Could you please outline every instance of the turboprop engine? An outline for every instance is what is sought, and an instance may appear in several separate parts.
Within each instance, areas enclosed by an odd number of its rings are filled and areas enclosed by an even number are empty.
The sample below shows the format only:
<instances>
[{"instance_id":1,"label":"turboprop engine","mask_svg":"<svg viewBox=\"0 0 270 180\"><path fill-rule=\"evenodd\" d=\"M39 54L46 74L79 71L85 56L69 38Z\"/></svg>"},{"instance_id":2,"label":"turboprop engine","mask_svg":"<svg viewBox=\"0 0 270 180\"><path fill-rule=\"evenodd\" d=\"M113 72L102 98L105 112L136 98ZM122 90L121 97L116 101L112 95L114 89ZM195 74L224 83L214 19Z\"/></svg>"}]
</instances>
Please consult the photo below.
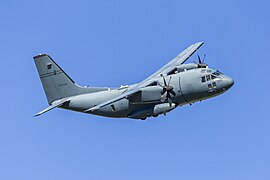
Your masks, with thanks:
<instances>
[{"instance_id":1,"label":"turboprop engine","mask_svg":"<svg viewBox=\"0 0 270 180\"><path fill-rule=\"evenodd\" d=\"M165 114L176 108L176 104L174 103L173 102L170 106L170 103L161 103L163 104L159 104L152 106L144 108L141 109L133 112L129 115L128 116L129 118L140 119L144 120L145 119L148 117L154 116L155 117L161 114Z\"/></svg>"},{"instance_id":2,"label":"turboprop engine","mask_svg":"<svg viewBox=\"0 0 270 180\"><path fill-rule=\"evenodd\" d=\"M189 70L198 68L198 65L196 64L190 63L188 64L183 64L179 66L176 66L176 70L177 72L181 72Z\"/></svg>"},{"instance_id":3,"label":"turboprop engine","mask_svg":"<svg viewBox=\"0 0 270 180\"><path fill-rule=\"evenodd\" d=\"M201 59L201 58L198 54L198 63L194 61L194 63L182 64L177 66L171 71L166 75L169 75L182 72L187 71L192 69L201 68L207 68L208 66L209 65L204 62L206 56L205 54L202 60Z\"/></svg>"}]
</instances>

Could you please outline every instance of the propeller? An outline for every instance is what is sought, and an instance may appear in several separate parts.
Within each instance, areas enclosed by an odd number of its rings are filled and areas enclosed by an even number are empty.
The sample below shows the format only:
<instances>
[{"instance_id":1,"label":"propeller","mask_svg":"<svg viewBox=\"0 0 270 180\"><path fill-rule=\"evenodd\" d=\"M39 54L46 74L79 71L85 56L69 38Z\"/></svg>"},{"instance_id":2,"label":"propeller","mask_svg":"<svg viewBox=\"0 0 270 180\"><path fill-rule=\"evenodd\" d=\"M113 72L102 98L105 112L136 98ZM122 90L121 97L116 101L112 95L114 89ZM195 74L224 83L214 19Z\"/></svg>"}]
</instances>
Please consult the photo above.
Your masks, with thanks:
<instances>
[{"instance_id":1,"label":"propeller","mask_svg":"<svg viewBox=\"0 0 270 180\"><path fill-rule=\"evenodd\" d=\"M171 75L168 83L167 83L164 76L162 76L163 78L164 86L162 86L162 85L158 83L163 89L161 93L161 102L165 102L167 100L171 108L172 104L172 95L174 96L176 95L174 91L173 92L173 88L171 85L170 87L171 77L172 79Z\"/></svg>"},{"instance_id":2,"label":"propeller","mask_svg":"<svg viewBox=\"0 0 270 180\"><path fill-rule=\"evenodd\" d=\"M204 62L206 56L204 53L204 56L202 60L201 59L198 53L197 55L198 59L198 63L197 64L194 60L194 63L198 65L198 68L205 68L209 65L205 63Z\"/></svg>"}]
</instances>

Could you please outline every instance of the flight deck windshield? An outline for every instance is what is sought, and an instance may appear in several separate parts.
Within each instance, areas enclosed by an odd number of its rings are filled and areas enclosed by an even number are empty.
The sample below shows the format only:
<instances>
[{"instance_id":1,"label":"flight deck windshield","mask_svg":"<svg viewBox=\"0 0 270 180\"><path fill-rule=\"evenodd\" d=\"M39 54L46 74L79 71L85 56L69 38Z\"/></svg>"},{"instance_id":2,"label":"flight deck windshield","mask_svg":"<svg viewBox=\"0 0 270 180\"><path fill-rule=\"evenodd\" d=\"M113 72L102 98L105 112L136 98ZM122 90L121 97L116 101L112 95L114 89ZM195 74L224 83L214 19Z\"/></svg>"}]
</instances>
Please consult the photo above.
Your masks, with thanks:
<instances>
[{"instance_id":1,"label":"flight deck windshield","mask_svg":"<svg viewBox=\"0 0 270 180\"><path fill-rule=\"evenodd\" d=\"M211 74L213 74L217 76L224 74L222 73L218 70L216 70L216 71Z\"/></svg>"}]
</instances>

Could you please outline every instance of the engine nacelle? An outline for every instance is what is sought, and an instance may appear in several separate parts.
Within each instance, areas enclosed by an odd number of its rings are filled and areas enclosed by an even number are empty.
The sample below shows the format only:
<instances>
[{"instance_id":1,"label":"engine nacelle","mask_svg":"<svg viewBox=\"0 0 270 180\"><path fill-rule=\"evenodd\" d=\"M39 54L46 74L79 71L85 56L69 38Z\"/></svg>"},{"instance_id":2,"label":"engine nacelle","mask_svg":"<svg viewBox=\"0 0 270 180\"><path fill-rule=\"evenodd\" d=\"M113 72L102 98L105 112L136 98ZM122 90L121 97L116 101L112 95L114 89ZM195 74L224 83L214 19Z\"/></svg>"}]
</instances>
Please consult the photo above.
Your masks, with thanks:
<instances>
[{"instance_id":1,"label":"engine nacelle","mask_svg":"<svg viewBox=\"0 0 270 180\"><path fill-rule=\"evenodd\" d=\"M131 97L129 99L131 103L138 103L153 102L160 101L161 97L162 87L158 86L150 86L148 87L142 88L139 92L135 94Z\"/></svg>"},{"instance_id":2,"label":"engine nacelle","mask_svg":"<svg viewBox=\"0 0 270 180\"><path fill-rule=\"evenodd\" d=\"M161 114L164 114L171 111L172 110L176 108L176 104L174 103L172 103L171 107L169 103L163 103L161 104L157 104L157 105L145 108L135 111L128 115L129 118L140 119L145 119L146 117L157 116Z\"/></svg>"},{"instance_id":3,"label":"engine nacelle","mask_svg":"<svg viewBox=\"0 0 270 180\"><path fill-rule=\"evenodd\" d=\"M189 70L198 68L198 65L193 63L189 63L187 64L183 64L179 66L176 66L176 70L177 72L181 72Z\"/></svg>"}]
</instances>

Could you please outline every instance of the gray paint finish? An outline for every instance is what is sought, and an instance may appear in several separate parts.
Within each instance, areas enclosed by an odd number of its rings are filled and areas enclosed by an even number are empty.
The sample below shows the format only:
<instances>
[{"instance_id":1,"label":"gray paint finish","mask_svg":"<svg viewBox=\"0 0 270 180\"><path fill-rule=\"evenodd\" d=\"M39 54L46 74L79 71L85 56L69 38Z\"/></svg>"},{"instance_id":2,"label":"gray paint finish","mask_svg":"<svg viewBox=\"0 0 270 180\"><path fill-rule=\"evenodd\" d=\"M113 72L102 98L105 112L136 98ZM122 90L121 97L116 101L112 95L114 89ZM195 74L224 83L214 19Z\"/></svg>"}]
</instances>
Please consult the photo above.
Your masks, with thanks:
<instances>
[{"instance_id":1,"label":"gray paint finish","mask_svg":"<svg viewBox=\"0 0 270 180\"><path fill-rule=\"evenodd\" d=\"M50 106L42 111L36 114L36 116L40 115L54 108L58 107L70 110L108 117L123 118L145 119L152 116L155 117L161 114L165 114L179 106L192 103L220 95L229 89L234 83L233 79L211 68L199 59L198 65L193 63L185 64L185 61L204 43L200 42L190 46L181 53L175 58L149 77L139 83L118 89L110 88L84 87L77 85L56 63L50 56L46 54L35 56L34 59L45 93Z\"/></svg>"}]
</instances>

